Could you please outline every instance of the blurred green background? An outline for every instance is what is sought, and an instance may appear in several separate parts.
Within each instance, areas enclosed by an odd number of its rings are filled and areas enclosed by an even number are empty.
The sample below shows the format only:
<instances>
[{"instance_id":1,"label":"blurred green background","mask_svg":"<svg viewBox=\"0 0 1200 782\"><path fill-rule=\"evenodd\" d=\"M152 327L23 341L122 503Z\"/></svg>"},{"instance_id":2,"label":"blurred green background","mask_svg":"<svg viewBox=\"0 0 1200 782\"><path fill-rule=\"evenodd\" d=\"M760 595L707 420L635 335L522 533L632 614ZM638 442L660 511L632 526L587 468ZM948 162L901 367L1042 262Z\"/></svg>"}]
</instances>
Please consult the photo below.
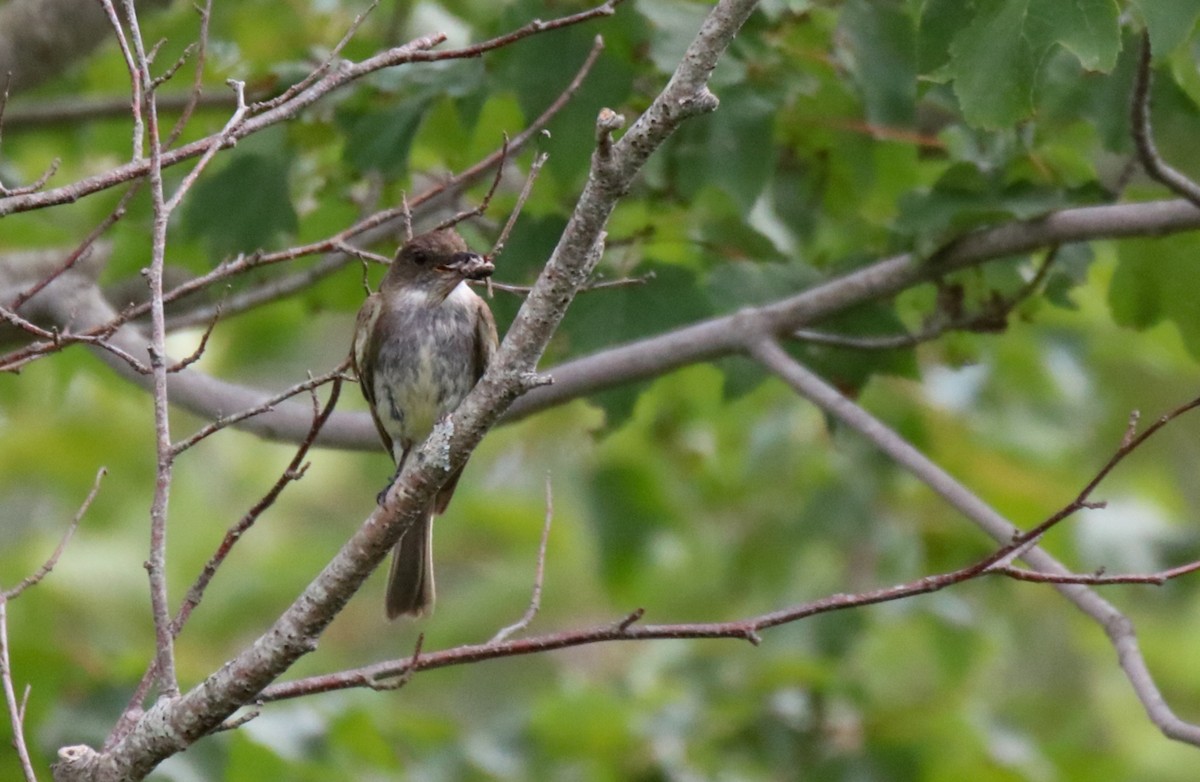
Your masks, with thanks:
<instances>
[{"instance_id":1,"label":"blurred green background","mask_svg":"<svg viewBox=\"0 0 1200 782\"><path fill-rule=\"evenodd\" d=\"M543 366L785 294L900 250L930 251L963 230L1068 206L1166 197L1162 189L1122 175L1131 154L1125 115L1138 31L1147 20L1156 46L1155 115L1160 148L1175 166L1199 175L1195 15L1185 2L1051 4L1031 21L1012 0L988 3L768 0L742 31L712 82L722 107L672 137L612 218L604 277L655 273L649 284L581 296ZM1164 739L1145 717L1102 631L1045 586L989 579L914 600L829 615L766 632L761 648L727 640L607 644L423 673L398 692L345 692L272 705L242 729L202 741L155 772L161 780L1006 780L1191 780L1196 749ZM528 605L549 474L555 502L542 609L531 633L609 623L642 606L649 622L731 620L835 593L873 588L964 566L992 545L914 479L745 360L725 360L581 400L492 432L473 457L449 512L435 525L439 607L421 624L383 621L381 574L374 577L292 674L302 676L410 656L419 631L427 651L484 641ZM605 105L634 117L661 88L710 5L672 0L629 0L610 18L526 40L478 59L427 64L377 74L219 156L173 223L168 263L195 275L231 254L319 240L357 219L351 196L377 183L381 207L471 164L536 117L563 88L599 33L607 48L577 98L551 125L550 159L499 263L498 280L528 284L552 248L586 176L595 113ZM910 351L797 348L797 354L1020 526L1032 526L1071 500L1119 443L1131 409L1150 419L1198 393L1200 342L1195 236L1064 247L1036 295L1020 304L1000 333L958 332ZM8 607L17 688L32 685L25 727L41 768L62 744L101 742L145 667L153 645L145 571L154 467L151 399L77 347L0 378L0 584L11 587L45 560L103 464L109 470L96 501L52 576ZM267 628L368 514L392 466L379 452L313 451L309 470L236 546L176 646L183 686L199 681ZM1067 521L1045 547L1077 570L1149 571L1200 558L1199 420L1182 419L1140 451L1099 490L1110 506ZM219 322L198 370L275 391L332 368L346 355L363 282L354 264L296 296ZM230 525L258 500L290 460L293 448L226 430L181 457L171 490L169 578L177 602ZM205 91L232 77L271 91L298 79L337 42L363 3L254 0L214 8ZM1135 623L1152 672L1180 717L1200 721L1200 684L1192 651L1200 642L1200 588L1188 577L1160 588L1125 586L1103 590ZM524 1L381 4L343 52L353 60L434 29L462 44L586 6ZM109 169L129 156L127 118L33 127L6 123L0 172L9 186L34 179L54 156L64 160L54 185ZM117 203L109 191L65 207L4 217L0 251L74 244ZM14 99L12 110L67 96L119 97L129 90L120 55L111 44L52 83ZM934 288L927 285L820 325L857 336L917 330L936 309ZM1023 288L1042 256L1000 262L947 279L970 311ZM102 283L121 284L148 262L149 202L143 192L109 236L116 246ZM182 2L143 21L165 67L196 35L195 11ZM520 182L499 192L486 219L466 229L474 245L486 248L513 205ZM190 123L185 140L217 131L226 115L205 110ZM183 329L169 338L175 356L191 352L201 331ZM503 332L519 302L501 292L492 302ZM177 441L206 423L179 411L171 419ZM287 271L270 269L233 282L236 291ZM339 409L366 409L355 387L346 387ZM15 758L2 750L0 775L16 774Z\"/></svg>"}]
</instances>

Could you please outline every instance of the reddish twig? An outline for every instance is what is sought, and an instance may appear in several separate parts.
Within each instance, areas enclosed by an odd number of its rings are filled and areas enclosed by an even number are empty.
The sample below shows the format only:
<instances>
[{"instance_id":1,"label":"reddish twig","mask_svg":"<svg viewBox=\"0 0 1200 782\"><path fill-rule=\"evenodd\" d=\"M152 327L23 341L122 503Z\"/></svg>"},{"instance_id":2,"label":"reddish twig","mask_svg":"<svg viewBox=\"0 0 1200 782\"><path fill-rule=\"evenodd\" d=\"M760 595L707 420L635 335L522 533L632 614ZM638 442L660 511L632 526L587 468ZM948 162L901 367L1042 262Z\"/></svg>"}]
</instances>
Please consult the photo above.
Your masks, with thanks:
<instances>
[{"instance_id":1,"label":"reddish twig","mask_svg":"<svg viewBox=\"0 0 1200 782\"><path fill-rule=\"evenodd\" d=\"M380 0L373 0L370 6L356 16L341 39L320 64L302 79L289 87L281 94L271 99L255 103L252 108L256 113L274 108L292 99L317 82L319 78L329 72L335 61L344 48L348 44L369 14L377 8Z\"/></svg>"},{"instance_id":2,"label":"reddish twig","mask_svg":"<svg viewBox=\"0 0 1200 782\"><path fill-rule=\"evenodd\" d=\"M504 133L499 158L490 188L477 206L469 210L459 212L439 223L433 230L439 230L454 226L468 219L484 214L488 208L502 178L504 168L510 148L510 141L507 133ZM406 215L406 230L411 232L411 217L410 206L405 199L402 205ZM407 236L411 239L411 233Z\"/></svg>"},{"instance_id":3,"label":"reddish twig","mask_svg":"<svg viewBox=\"0 0 1200 782\"><path fill-rule=\"evenodd\" d=\"M17 295L9 306L14 312L30 299L52 282L71 269L90 252L95 242L114 224L124 217L128 204L140 189L143 183L139 181L134 183L122 196L117 205L101 223L94 227L78 246L67 257L62 264L48 275Z\"/></svg>"},{"instance_id":4,"label":"reddish twig","mask_svg":"<svg viewBox=\"0 0 1200 782\"><path fill-rule=\"evenodd\" d=\"M175 456L192 447L205 438L226 427L273 409L277 404L306 391L311 391L327 383L333 382L337 383L344 379L349 363L348 359L331 371L297 384L275 395L256 406L221 418L206 425L186 439L174 445L172 449Z\"/></svg>"},{"instance_id":5,"label":"reddish twig","mask_svg":"<svg viewBox=\"0 0 1200 782\"><path fill-rule=\"evenodd\" d=\"M0 306L0 319L42 340L0 358L0 372L15 372L34 359L58 350L67 345L80 343L92 345L107 350L127 363L138 373L146 375L150 374L150 368L127 352L107 341L108 334L65 334L43 328Z\"/></svg>"},{"instance_id":6,"label":"reddish twig","mask_svg":"<svg viewBox=\"0 0 1200 782\"><path fill-rule=\"evenodd\" d=\"M356 63L343 61L314 84L285 103L253 115L224 146L230 146L238 140L279 122L293 119L297 113L331 92L376 71L408 63L473 58L535 34L589 21L596 18L613 14L620 0L608 0L596 8L548 21L536 21L509 33L471 46L437 52L429 51L445 40L444 34L425 36ZM71 202L121 183L146 176L152 165L136 154L131 162L110 171L53 190L0 198L0 216ZM212 144L214 137L210 136L161 155L160 166L169 167L201 154Z\"/></svg>"},{"instance_id":7,"label":"reddish twig","mask_svg":"<svg viewBox=\"0 0 1200 782\"><path fill-rule=\"evenodd\" d=\"M898 585L851 594L838 594L737 621L647 625L637 625L644 613L640 608L620 621L578 630L558 632L524 639L463 646L422 655L419 660L389 661L349 671L310 677L272 685L257 695L261 702L284 700L325 692L369 686L377 689L379 680L394 677L412 677L416 672L599 643L665 639L739 639L760 645L762 631L819 615L929 594L994 573L1009 575L1002 570L988 568L989 564L1006 555L1016 544L1012 544L971 565L942 574L924 577ZM1138 583L1159 583L1200 569L1200 562L1156 575ZM1065 583L1104 584L1103 576L1081 577Z\"/></svg>"},{"instance_id":8,"label":"reddish twig","mask_svg":"<svg viewBox=\"0 0 1200 782\"><path fill-rule=\"evenodd\" d=\"M272 400L276 402L307 389L314 394L314 420L308 435L298 447L294 456L270 490L236 523L229 528L222 540L189 589L169 625L173 637L178 636L193 610L202 600L209 584L235 545L257 520L277 499L287 485L303 476L306 469L304 461L315 439L333 411L340 394L343 366L334 372L288 390L285 395ZM131 730L141 717L143 704L158 675L157 669L158 661L156 657L147 669L105 742L105 748L112 746ZM334 385L323 410L317 402L315 392L317 386L331 380ZM216 429L202 432L205 437ZM232 417L225 425L233 422Z\"/></svg>"}]
</instances>

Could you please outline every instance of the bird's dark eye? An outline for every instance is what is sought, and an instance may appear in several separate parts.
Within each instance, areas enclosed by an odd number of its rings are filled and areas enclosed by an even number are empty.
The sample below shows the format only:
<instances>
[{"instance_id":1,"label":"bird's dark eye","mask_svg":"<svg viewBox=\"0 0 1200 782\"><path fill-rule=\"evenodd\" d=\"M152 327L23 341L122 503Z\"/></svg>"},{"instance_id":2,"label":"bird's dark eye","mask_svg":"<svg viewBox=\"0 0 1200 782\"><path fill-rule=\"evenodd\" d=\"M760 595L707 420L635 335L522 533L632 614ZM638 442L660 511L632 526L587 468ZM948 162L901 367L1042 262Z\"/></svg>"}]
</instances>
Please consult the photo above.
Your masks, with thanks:
<instances>
[{"instance_id":1,"label":"bird's dark eye","mask_svg":"<svg viewBox=\"0 0 1200 782\"><path fill-rule=\"evenodd\" d=\"M413 250L411 255L412 261L419 266L424 266L428 260L427 254L422 250Z\"/></svg>"}]
</instances>

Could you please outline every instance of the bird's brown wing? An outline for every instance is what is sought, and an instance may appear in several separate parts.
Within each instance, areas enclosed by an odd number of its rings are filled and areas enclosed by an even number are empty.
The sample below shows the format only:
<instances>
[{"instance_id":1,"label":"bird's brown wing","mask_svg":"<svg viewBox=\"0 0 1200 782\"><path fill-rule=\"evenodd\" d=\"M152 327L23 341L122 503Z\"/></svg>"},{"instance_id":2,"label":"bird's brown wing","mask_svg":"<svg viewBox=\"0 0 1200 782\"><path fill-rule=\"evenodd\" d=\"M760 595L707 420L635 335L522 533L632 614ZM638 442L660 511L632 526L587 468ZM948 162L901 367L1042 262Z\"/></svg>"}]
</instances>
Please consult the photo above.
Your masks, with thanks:
<instances>
[{"instance_id":1,"label":"bird's brown wing","mask_svg":"<svg viewBox=\"0 0 1200 782\"><path fill-rule=\"evenodd\" d=\"M475 330L473 375L477 383L492 360L498 348L498 334L494 318L486 302L476 295L475 302ZM439 515L443 513L451 500L462 471L461 468L448 478L434 500L434 512Z\"/></svg>"},{"instance_id":2,"label":"bird's brown wing","mask_svg":"<svg viewBox=\"0 0 1200 782\"><path fill-rule=\"evenodd\" d=\"M476 297L477 312L476 317L475 361L474 375L477 383L497 352L499 342L497 329L493 314L484 300L480 297Z\"/></svg>"},{"instance_id":3,"label":"bird's brown wing","mask_svg":"<svg viewBox=\"0 0 1200 782\"><path fill-rule=\"evenodd\" d=\"M358 313L351 355L353 365L360 384L361 391L368 404L372 418L389 455L395 459L392 440L384 428L377 412L374 385L374 365L378 347L375 337L376 325L383 307L382 297L377 293L368 296Z\"/></svg>"}]
</instances>

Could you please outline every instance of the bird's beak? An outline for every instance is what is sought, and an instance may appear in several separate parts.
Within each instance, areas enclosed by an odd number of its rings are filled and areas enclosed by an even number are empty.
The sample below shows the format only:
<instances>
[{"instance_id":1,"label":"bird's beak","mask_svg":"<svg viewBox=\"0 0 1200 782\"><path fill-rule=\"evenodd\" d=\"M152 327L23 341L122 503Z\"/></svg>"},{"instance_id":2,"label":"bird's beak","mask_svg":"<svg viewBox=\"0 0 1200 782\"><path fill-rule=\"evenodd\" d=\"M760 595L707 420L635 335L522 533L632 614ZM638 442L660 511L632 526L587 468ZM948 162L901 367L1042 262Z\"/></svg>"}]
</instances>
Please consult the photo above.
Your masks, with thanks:
<instances>
[{"instance_id":1,"label":"bird's beak","mask_svg":"<svg viewBox=\"0 0 1200 782\"><path fill-rule=\"evenodd\" d=\"M453 254L448 263L439 266L438 270L452 273L466 279L481 280L491 276L495 268L492 262L485 257L474 253L466 252Z\"/></svg>"}]
</instances>

